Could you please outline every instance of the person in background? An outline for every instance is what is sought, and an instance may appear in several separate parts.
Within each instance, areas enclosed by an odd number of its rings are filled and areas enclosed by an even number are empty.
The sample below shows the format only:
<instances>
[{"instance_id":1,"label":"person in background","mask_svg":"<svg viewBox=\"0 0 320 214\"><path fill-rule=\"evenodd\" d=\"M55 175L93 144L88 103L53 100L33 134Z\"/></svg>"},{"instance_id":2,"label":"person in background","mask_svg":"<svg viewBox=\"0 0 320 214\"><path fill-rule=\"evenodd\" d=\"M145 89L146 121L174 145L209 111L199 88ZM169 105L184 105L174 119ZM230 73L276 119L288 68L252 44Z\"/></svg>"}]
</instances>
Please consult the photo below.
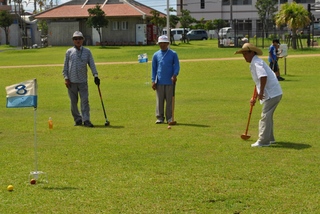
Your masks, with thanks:
<instances>
[{"instance_id":1,"label":"person in background","mask_svg":"<svg viewBox=\"0 0 320 214\"><path fill-rule=\"evenodd\" d=\"M241 39L242 43L242 45L246 43L248 43L248 38L245 37Z\"/></svg>"},{"instance_id":2,"label":"person in background","mask_svg":"<svg viewBox=\"0 0 320 214\"><path fill-rule=\"evenodd\" d=\"M152 75L151 73L152 81L152 89L156 91L156 124L164 123L165 119L169 125L172 121L172 101L173 93L174 89L180 69L180 65L179 60L177 53L169 48L169 41L167 35L163 35L158 38L158 43L160 50L156 51L153 56L152 61ZM164 113L164 106L166 102L166 110Z\"/></svg>"},{"instance_id":3,"label":"person in background","mask_svg":"<svg viewBox=\"0 0 320 214\"><path fill-rule=\"evenodd\" d=\"M262 105L262 111L261 118L259 122L259 137L257 141L253 144L251 144L251 147L259 147L268 146L273 143L275 143L274 130L273 121L273 117L275 110L279 103L282 98L282 90L280 85L275 74L267 64L261 59L257 56L263 54L263 52L252 44L246 42L241 49L235 52L235 54L242 54L246 62L250 63L250 69L253 80L255 84L255 96L251 98L250 103L251 105L255 105L257 98Z\"/></svg>"},{"instance_id":4,"label":"person in background","mask_svg":"<svg viewBox=\"0 0 320 214\"><path fill-rule=\"evenodd\" d=\"M280 44L279 39L273 39L272 43L269 48L269 55L268 59L270 68L274 71L277 77L278 81L281 81L286 80L280 76L280 72L278 64L278 57L277 52L279 48Z\"/></svg>"},{"instance_id":5,"label":"person in background","mask_svg":"<svg viewBox=\"0 0 320 214\"><path fill-rule=\"evenodd\" d=\"M75 126L83 125L87 127L94 127L90 120L90 109L88 95L89 97L88 89L88 85L87 64L91 70L94 77L94 81L97 86L100 86L100 81L93 57L90 50L82 46L83 45L84 37L82 33L78 31L75 31L72 38L74 46L66 51L65 58L64 62L63 75L65 82L66 87L67 87L71 105L71 112L75 122ZM79 95L81 102L81 115L78 108L78 103Z\"/></svg>"}]
</instances>

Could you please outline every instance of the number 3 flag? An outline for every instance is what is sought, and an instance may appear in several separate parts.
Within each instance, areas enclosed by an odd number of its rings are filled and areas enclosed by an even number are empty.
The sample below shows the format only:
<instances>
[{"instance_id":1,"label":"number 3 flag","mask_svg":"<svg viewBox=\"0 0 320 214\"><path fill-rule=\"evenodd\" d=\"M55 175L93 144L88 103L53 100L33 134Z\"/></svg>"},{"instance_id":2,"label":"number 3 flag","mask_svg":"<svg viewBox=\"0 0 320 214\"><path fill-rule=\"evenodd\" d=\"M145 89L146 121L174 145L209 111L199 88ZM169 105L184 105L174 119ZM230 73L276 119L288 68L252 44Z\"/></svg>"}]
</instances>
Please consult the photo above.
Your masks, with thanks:
<instances>
[{"instance_id":1,"label":"number 3 flag","mask_svg":"<svg viewBox=\"0 0 320 214\"><path fill-rule=\"evenodd\" d=\"M12 108L33 107L37 108L37 83L36 79L32 79L34 80L29 80L9 86L6 87L7 98L7 102L6 107L8 108Z\"/></svg>"}]
</instances>

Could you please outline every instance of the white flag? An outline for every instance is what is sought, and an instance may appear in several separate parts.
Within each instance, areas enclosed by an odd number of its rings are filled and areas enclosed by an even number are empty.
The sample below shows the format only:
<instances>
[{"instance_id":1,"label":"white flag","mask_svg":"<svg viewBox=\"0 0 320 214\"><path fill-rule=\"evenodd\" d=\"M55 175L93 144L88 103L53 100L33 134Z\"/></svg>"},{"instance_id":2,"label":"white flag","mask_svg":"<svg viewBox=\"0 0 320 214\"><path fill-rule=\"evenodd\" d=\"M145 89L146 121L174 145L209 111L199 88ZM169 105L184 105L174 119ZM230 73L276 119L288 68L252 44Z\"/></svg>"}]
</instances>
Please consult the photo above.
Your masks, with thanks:
<instances>
[{"instance_id":1,"label":"white flag","mask_svg":"<svg viewBox=\"0 0 320 214\"><path fill-rule=\"evenodd\" d=\"M142 54L138 55L138 61L139 63L143 63L148 62L148 60L147 53Z\"/></svg>"},{"instance_id":2,"label":"white flag","mask_svg":"<svg viewBox=\"0 0 320 214\"><path fill-rule=\"evenodd\" d=\"M33 107L37 108L37 83L36 79L32 79L34 80L29 80L9 86L6 87L7 99L7 108L12 108Z\"/></svg>"}]
</instances>

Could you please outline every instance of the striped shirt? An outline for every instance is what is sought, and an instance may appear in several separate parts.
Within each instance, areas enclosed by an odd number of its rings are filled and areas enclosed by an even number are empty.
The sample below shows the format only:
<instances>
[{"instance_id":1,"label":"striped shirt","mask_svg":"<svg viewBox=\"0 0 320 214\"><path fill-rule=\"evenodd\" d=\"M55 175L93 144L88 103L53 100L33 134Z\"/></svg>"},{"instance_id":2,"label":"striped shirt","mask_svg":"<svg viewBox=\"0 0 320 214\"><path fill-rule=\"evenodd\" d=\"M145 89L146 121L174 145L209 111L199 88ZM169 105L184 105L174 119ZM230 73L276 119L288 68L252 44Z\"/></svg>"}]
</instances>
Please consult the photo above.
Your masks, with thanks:
<instances>
[{"instance_id":1,"label":"striped shirt","mask_svg":"<svg viewBox=\"0 0 320 214\"><path fill-rule=\"evenodd\" d=\"M69 79L71 83L82 83L87 82L88 77L87 74L88 68L87 70L87 65L89 66L92 72L93 76L98 76L98 72L97 72L93 57L90 50L89 49L82 46L81 46L80 50L74 47L71 48L66 51L63 72L62 72L65 79Z\"/></svg>"}]
</instances>

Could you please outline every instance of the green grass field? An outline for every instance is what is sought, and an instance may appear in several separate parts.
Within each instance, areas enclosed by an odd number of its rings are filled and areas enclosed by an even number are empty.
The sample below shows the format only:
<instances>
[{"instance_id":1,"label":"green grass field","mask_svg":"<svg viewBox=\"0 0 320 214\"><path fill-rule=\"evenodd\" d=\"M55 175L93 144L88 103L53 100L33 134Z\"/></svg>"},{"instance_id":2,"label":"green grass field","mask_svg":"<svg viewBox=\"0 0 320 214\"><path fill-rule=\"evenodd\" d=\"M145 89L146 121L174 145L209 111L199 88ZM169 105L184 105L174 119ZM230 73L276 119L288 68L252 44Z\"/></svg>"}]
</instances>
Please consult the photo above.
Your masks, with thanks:
<instances>
[{"instance_id":1,"label":"green grass field","mask_svg":"<svg viewBox=\"0 0 320 214\"><path fill-rule=\"evenodd\" d=\"M239 137L245 131L254 84L250 76L249 66L240 55L233 55L235 48L218 49L214 40L209 40L171 46L180 55L181 69L177 84L175 118L179 124L168 130L165 124L155 125L155 93L149 84L151 63L141 64L137 62L137 54L148 53L149 60L158 46L138 47L90 47L96 60L101 82L101 92L111 126L104 127L105 120L98 92L91 75L89 79L89 94L91 109L91 120L96 128L74 127L69 105L69 100L61 72L65 52L68 47L54 47L42 49L14 50L0 46L0 74L1 117L0 130L0 161L2 171L0 185L0 213L130 213L320 213L319 174L320 153L319 110L319 56L308 55L320 53L319 49L289 50L286 75L284 75L284 59L280 60L281 73L286 80L280 83L285 94L275 113L275 135L277 144L264 148L250 148L257 138L261 106L257 104L253 110L249 131L251 138L245 142ZM38 109L28 108L6 109L6 86L34 78L38 79ZM46 172L48 183L29 184L29 172L35 170L34 131L34 118L36 114L38 170ZM54 130L48 130L48 117L53 117ZM11 193L6 189L10 183L15 187ZM232 60L217 60L225 57L235 58ZM112 64L102 64L106 62L120 62Z\"/></svg>"}]
</instances>

